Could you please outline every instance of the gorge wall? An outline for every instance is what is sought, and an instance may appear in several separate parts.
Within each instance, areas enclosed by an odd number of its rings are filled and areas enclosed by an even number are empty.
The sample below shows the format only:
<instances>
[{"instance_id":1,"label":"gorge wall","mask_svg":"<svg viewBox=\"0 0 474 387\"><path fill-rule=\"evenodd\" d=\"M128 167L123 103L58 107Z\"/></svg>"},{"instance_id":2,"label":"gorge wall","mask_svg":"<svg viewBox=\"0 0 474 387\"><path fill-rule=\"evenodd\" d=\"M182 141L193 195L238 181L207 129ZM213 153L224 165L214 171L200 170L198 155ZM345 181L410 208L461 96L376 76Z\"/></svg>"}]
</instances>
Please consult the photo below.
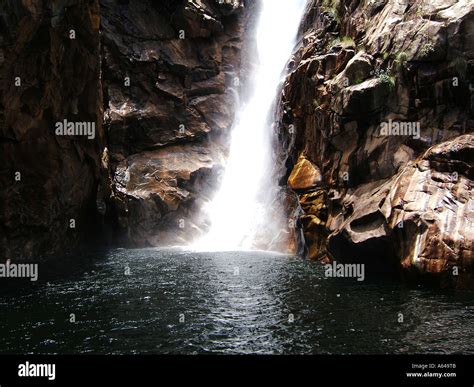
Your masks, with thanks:
<instances>
[{"instance_id":1,"label":"gorge wall","mask_svg":"<svg viewBox=\"0 0 474 387\"><path fill-rule=\"evenodd\" d=\"M427 274L426 278L435 278L445 285L464 285L472 282L474 267L474 202L473 186L474 136L474 5L469 1L386 1L360 1L312 0L309 5L301 29L301 42L290 64L291 72L285 81L279 116L280 167L283 185L287 184L297 195L303 215L298 216L304 234L309 256L324 261L365 263L368 270L379 272L401 272L409 277Z\"/></svg>"},{"instance_id":2,"label":"gorge wall","mask_svg":"<svg viewBox=\"0 0 474 387\"><path fill-rule=\"evenodd\" d=\"M240 87L247 72L240 67L246 56L243 44L249 24L250 15L255 13L254 6L245 6L243 1L218 2L214 1L131 1L101 0L105 121L112 186L112 206L120 241L129 246L159 246L187 244L203 233L206 227L199 211L216 189L226 152L235 108L238 104Z\"/></svg>"},{"instance_id":3,"label":"gorge wall","mask_svg":"<svg viewBox=\"0 0 474 387\"><path fill-rule=\"evenodd\" d=\"M91 241L99 223L95 200L100 178L100 155L105 139L102 127L102 111L100 77L100 43L99 36L100 12L98 0L56 1L52 2L5 0L0 5L0 151L1 158L0 189L0 260L35 260L44 256L61 255ZM91 140L83 136L56 135L55 124L64 120L74 122L91 122L96 124L95 136Z\"/></svg>"},{"instance_id":4,"label":"gorge wall","mask_svg":"<svg viewBox=\"0 0 474 387\"><path fill-rule=\"evenodd\" d=\"M21 261L61 255L111 238L114 244L136 247L186 244L202 234L207 226L199 211L217 187L236 107L248 77L253 57L249 31L253 23L259 1L165 0L87 0L23 1L4 0L0 6L0 204L0 257ZM279 237L274 248L301 253L318 260L366 263L368 271L404 274L409 277L425 274L449 285L473 284L474 232L473 162L474 158L474 7L469 0L422 1L418 0L310 0L301 28L299 44L289 64L290 72L284 83L277 118L277 169L282 189L281 199L290 214L290 243ZM62 121L95 123L95 137L55 133L55 125Z\"/></svg>"},{"instance_id":5,"label":"gorge wall","mask_svg":"<svg viewBox=\"0 0 474 387\"><path fill-rule=\"evenodd\" d=\"M205 225L197 218L201 203L215 186L225 155L235 107L247 72L241 65L249 55L243 44L254 6L243 1L143 0L91 0L19 1L7 0L0 5L0 77L1 84L0 126L1 168L0 255L2 259L33 260L50 257L60 257L96 242L102 243L108 239L127 246L181 244L201 231ZM72 123L90 123L95 125L95 135L91 138L75 133L56 134L56 124L65 120Z\"/></svg>"}]
</instances>

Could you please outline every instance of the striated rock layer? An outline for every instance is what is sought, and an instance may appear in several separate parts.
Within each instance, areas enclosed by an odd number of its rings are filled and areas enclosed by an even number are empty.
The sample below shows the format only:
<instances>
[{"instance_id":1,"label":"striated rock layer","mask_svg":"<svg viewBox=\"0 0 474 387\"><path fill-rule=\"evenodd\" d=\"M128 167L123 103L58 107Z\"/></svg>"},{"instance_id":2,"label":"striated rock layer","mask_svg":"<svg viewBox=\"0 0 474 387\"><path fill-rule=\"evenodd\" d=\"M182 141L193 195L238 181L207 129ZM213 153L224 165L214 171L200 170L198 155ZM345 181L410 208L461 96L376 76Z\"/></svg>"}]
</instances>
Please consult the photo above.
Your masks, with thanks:
<instances>
[{"instance_id":1,"label":"striated rock layer","mask_svg":"<svg viewBox=\"0 0 474 387\"><path fill-rule=\"evenodd\" d=\"M280 104L279 122L280 168L282 179L297 194L303 213L300 217L309 256L315 259L365 263L370 272L396 272L436 279L447 285L472 285L474 268L474 210L473 197L474 115L474 5L469 0L423 1L313 1L309 4L301 30L301 42L290 64L291 72L286 80Z\"/></svg>"}]
</instances>

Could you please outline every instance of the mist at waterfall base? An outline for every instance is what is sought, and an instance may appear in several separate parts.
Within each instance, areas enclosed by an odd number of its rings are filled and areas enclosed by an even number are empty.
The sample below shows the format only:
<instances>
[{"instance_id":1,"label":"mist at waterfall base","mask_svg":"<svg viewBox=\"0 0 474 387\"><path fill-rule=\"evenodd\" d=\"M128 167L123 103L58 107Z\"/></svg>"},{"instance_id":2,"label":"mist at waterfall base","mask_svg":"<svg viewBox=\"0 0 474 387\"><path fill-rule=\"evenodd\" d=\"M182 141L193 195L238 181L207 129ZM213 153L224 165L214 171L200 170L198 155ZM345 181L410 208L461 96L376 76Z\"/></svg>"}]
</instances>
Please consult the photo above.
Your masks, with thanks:
<instances>
[{"instance_id":1,"label":"mist at waterfall base","mask_svg":"<svg viewBox=\"0 0 474 387\"><path fill-rule=\"evenodd\" d=\"M272 176L274 163L272 144L272 122L276 98L285 74L284 70L293 50L298 29L306 4L306 0L263 0L257 27L255 32L258 56L258 63L252 78L254 82L250 98L242 103L242 108L238 111L232 131L230 149L221 185L215 197L204 209L210 224L210 231L191 247L197 251L210 251L252 250L259 246L265 246L280 232L288 228L282 208L275 208L276 196L278 192L277 179Z\"/></svg>"}]
</instances>

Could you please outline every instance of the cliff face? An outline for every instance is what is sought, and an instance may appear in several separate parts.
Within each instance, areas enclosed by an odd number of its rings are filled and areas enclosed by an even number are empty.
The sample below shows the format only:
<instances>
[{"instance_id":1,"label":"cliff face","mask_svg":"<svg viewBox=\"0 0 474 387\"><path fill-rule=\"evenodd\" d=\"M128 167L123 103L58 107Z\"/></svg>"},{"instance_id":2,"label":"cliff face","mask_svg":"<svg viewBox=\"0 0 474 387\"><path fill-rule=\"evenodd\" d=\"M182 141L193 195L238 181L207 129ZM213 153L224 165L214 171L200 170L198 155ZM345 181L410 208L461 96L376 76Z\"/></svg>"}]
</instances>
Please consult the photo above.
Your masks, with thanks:
<instances>
[{"instance_id":1,"label":"cliff face","mask_svg":"<svg viewBox=\"0 0 474 387\"><path fill-rule=\"evenodd\" d=\"M327 1L313 0L308 7L301 31L301 42L290 65L292 70L286 80L280 106L279 121L280 157L283 180L298 196L303 213L300 219L311 258L344 262L362 262L367 264L367 270L392 272L400 269L407 274L431 273L445 283L461 285L472 279L474 256L474 198L473 194L474 120L474 7L470 1L359 1Z\"/></svg>"},{"instance_id":2,"label":"cliff face","mask_svg":"<svg viewBox=\"0 0 474 387\"><path fill-rule=\"evenodd\" d=\"M205 226L199 216L199 209L215 189L225 154L227 141L241 84L241 72L242 44L250 7L244 7L243 1L162 1L158 2L143 0L120 2L113 0L101 0L102 16L103 67L105 107L105 125L108 135L111 177L113 186L112 206L122 242L135 246L183 244L195 238Z\"/></svg>"},{"instance_id":3,"label":"cliff face","mask_svg":"<svg viewBox=\"0 0 474 387\"><path fill-rule=\"evenodd\" d=\"M35 259L48 255L61 254L85 241L96 224L97 215L95 199L100 178L99 157L104 138L102 127L99 42L99 3L95 0L53 1L27 1L5 0L0 5L0 113L0 153L1 157L0 192L0 257L15 260ZM56 134L56 124L65 120L72 122L96 123L94 137L79 135Z\"/></svg>"},{"instance_id":4,"label":"cliff face","mask_svg":"<svg viewBox=\"0 0 474 387\"><path fill-rule=\"evenodd\" d=\"M35 1L3 1L0 10L0 73L1 77L0 136L1 172L0 257L16 260L60 256L81 246L86 248L94 239L107 240L104 224L115 230L123 243L136 246L159 245L183 243L205 227L199 219L198 210L217 182L219 170L225 154L238 93L245 77L245 69L241 69L241 60L246 54L242 48L244 33L252 6L245 7L243 1L216 1L169 0L157 1L79 0ZM77 132L94 125L94 136ZM65 127L58 132L58 122Z\"/></svg>"},{"instance_id":5,"label":"cliff face","mask_svg":"<svg viewBox=\"0 0 474 387\"><path fill-rule=\"evenodd\" d=\"M258 3L240 1L146 0L126 1L110 0L3 1L0 8L0 142L1 166L0 256L25 259L62 254L90 241L103 221L113 226L124 244L135 246L184 244L207 228L198 211L217 186L237 102L251 62L247 33ZM292 59L279 106L278 148L283 200L297 222L289 247L292 252L306 249L312 259L367 263L367 270L436 275L445 284L472 282L474 251L473 161L474 157L474 10L469 1L364 1L311 0L300 30L301 41ZM76 131L95 124L92 137ZM305 236L298 243L300 228Z\"/></svg>"}]
</instances>

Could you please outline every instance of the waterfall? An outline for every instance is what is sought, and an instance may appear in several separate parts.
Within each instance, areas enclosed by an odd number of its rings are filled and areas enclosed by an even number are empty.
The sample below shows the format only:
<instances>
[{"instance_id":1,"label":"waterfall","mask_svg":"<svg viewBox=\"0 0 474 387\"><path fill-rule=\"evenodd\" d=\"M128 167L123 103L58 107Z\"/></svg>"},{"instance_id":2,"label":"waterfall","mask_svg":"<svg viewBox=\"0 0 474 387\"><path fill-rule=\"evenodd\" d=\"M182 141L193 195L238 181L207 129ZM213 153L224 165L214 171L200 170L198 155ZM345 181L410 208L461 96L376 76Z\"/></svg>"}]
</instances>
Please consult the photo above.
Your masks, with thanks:
<instances>
[{"instance_id":1,"label":"waterfall","mask_svg":"<svg viewBox=\"0 0 474 387\"><path fill-rule=\"evenodd\" d=\"M282 209L270 208L274 199L272 195L277 191L277 181L273 181L272 174L274 165L272 145L272 124L275 113L275 100L285 75L284 70L294 48L297 33L307 0L261 0L262 5L255 34L255 40L257 44L258 62L253 74L254 83L250 96L237 113L231 136L230 150L220 188L214 198L205 209L210 221L210 231L194 245L195 249L210 251L241 250L256 249L256 238L263 228L274 230L286 228Z\"/></svg>"}]
</instances>

